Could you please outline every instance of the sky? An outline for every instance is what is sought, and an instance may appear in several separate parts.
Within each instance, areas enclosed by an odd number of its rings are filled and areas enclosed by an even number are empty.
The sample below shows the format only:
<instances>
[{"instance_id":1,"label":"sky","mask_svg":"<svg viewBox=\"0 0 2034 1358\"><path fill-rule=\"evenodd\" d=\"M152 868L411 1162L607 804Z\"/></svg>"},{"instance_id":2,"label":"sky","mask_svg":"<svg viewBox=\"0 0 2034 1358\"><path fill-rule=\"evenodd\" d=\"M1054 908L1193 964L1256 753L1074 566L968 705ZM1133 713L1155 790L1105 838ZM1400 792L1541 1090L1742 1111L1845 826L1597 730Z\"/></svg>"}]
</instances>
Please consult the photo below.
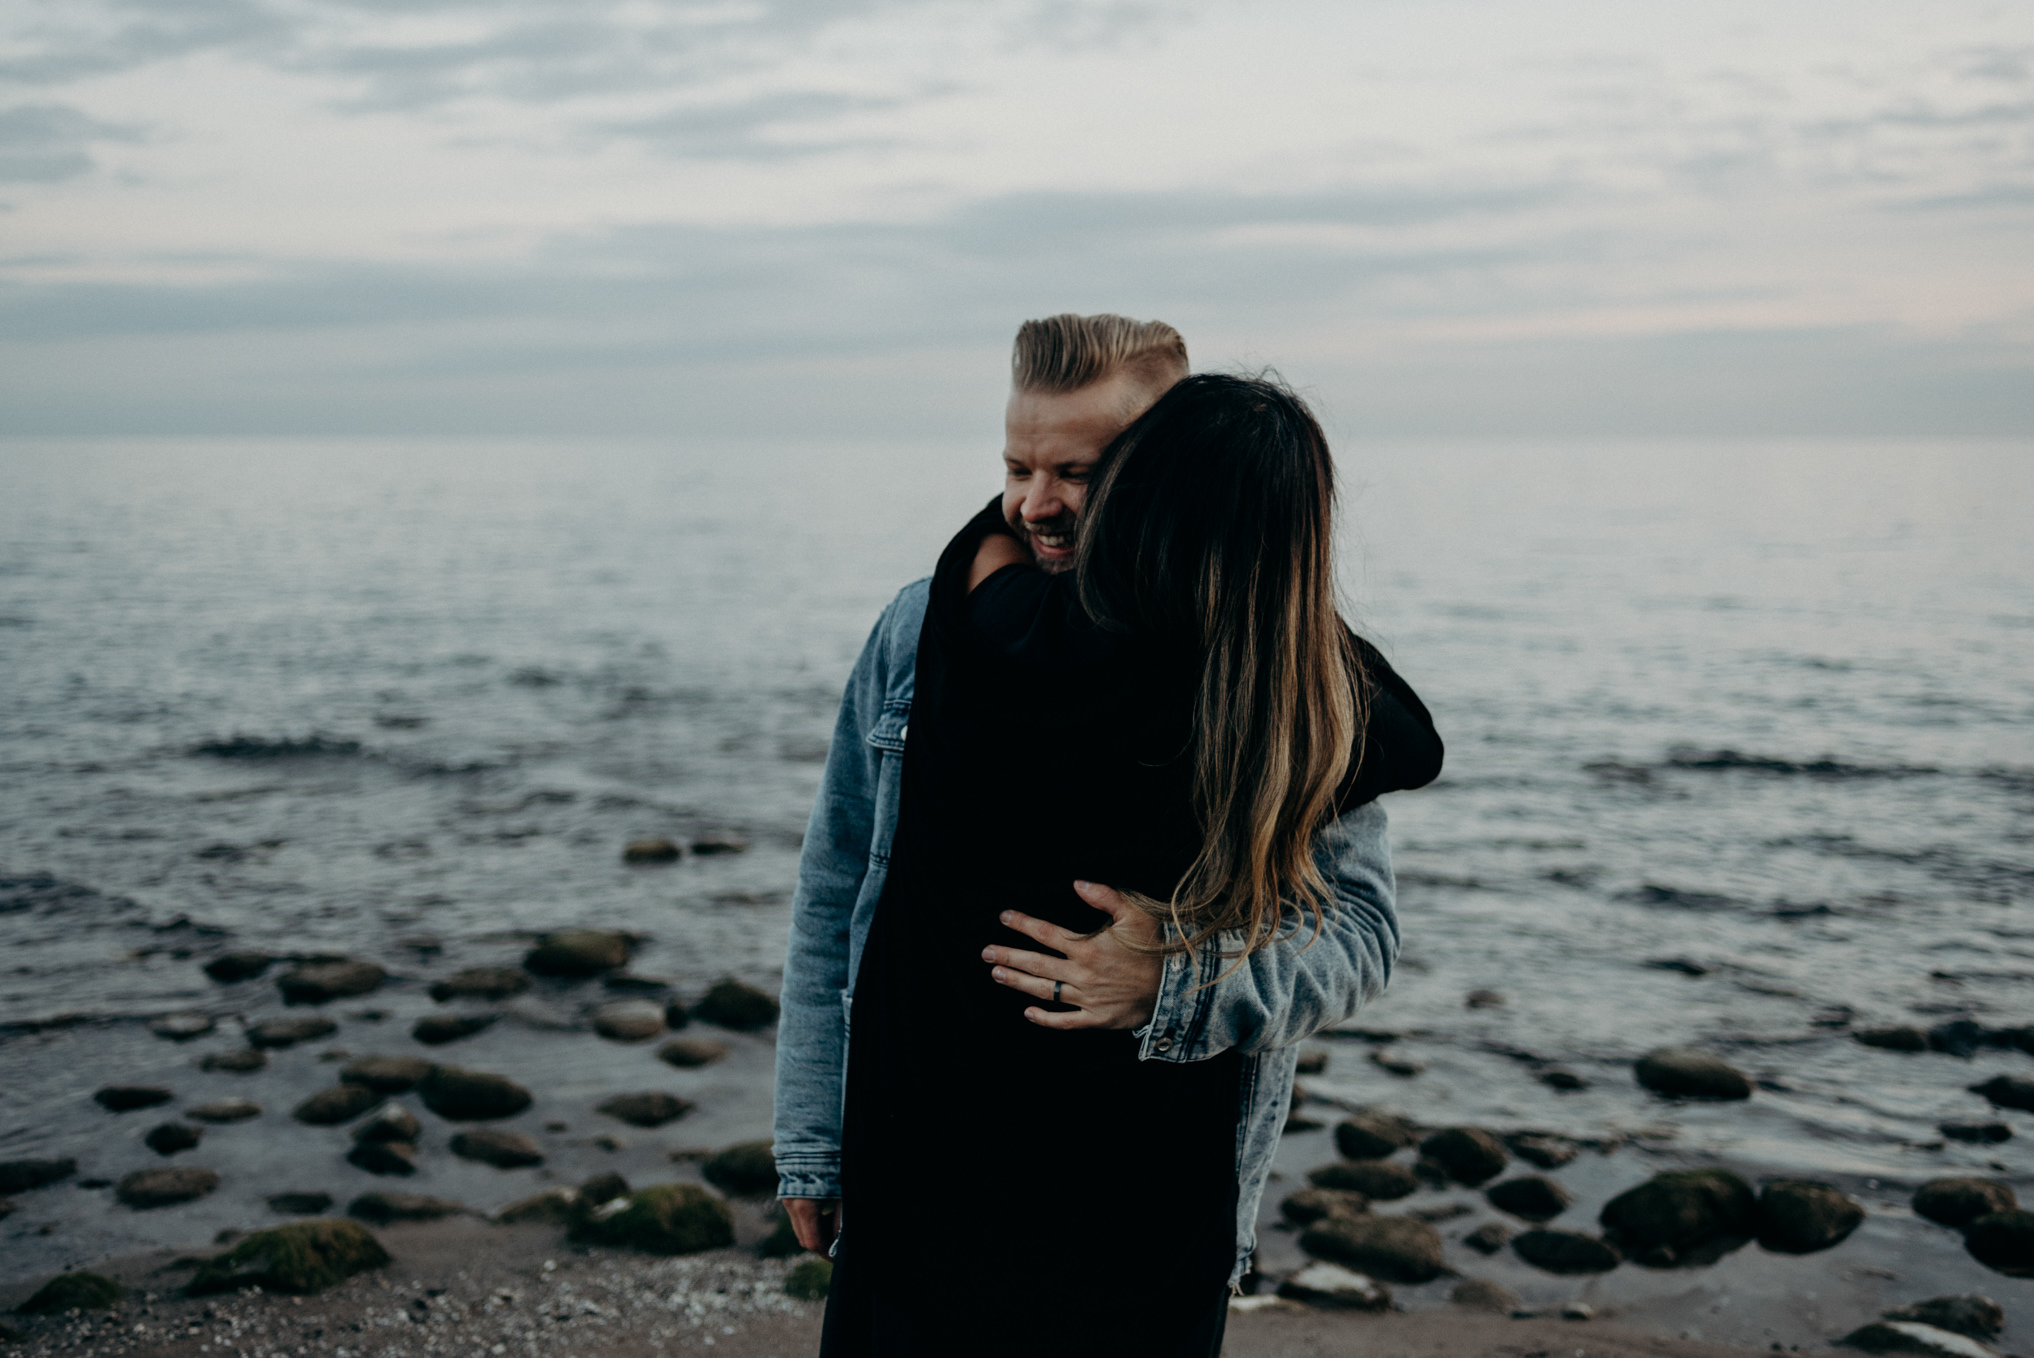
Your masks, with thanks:
<instances>
[{"instance_id":1,"label":"sky","mask_svg":"<svg viewBox=\"0 0 2034 1358\"><path fill-rule=\"evenodd\" d=\"M1200 369L1271 366L1309 393L1337 431L1386 435L2034 435L2034 5L1963 0L1203 0L486 0L8 0L0 9L0 434L478 434L950 438L997 428L1015 325L1030 316L1108 310L1175 323Z\"/></svg>"}]
</instances>

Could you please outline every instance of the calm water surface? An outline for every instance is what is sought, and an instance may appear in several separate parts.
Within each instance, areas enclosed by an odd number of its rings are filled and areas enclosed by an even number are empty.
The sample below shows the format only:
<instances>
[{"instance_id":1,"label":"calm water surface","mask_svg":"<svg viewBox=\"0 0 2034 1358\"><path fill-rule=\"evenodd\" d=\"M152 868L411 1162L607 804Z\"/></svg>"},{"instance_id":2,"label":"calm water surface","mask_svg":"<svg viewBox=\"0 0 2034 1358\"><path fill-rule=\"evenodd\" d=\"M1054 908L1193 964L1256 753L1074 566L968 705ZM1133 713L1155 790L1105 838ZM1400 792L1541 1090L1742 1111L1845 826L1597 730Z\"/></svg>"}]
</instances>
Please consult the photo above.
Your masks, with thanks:
<instances>
[{"instance_id":1,"label":"calm water surface","mask_svg":"<svg viewBox=\"0 0 2034 1358\"><path fill-rule=\"evenodd\" d=\"M93 1181L159 1162L138 1139L160 1116L103 1114L88 1096L109 1081L170 1083L184 1102L246 1093L271 1109L179 1159L225 1172L220 1193L189 1207L136 1215L75 1184L24 1194L0 1229L0 1278L262 1222L265 1193L320 1186L342 1198L379 1184L343 1164L344 1132L298 1128L282 1112L332 1075L319 1050L407 1052L429 981L467 963L514 962L532 931L583 922L646 934L635 968L690 997L724 974L775 986L797 853L845 674L880 607L996 487L995 448L468 445L443 443L8 444L0 452L0 924L9 947L0 1025L0 1158L71 1153ZM1818 443L1345 446L1346 579L1353 614L1433 706L1451 752L1441 784L1391 799L1406 949L1392 993L1351 1025L1392 1037L1336 1039L1314 1094L1444 1120L1640 1139L1563 1171L1585 1219L1606 1196L1669 1164L1727 1163L1750 1175L1811 1172L1846 1185L1875 1213L1853 1241L1809 1261L1744 1251L1702 1276L1625 1269L1594 1284L1463 1253L1457 1265L1549 1298L1597 1293L1682 1330L1804 1342L1832 1319L1795 1312L1730 1327L1711 1302L1731 1289L1826 1287L1834 1314L1931 1285L2034 1300L1903 1208L1913 1183L1961 1168L2034 1184L2034 1116L1994 1112L1965 1087L1998 1071L2034 1075L2024 1053L1908 1056L1860 1047L1848 1031L1877 1023L2034 1022L2034 445ZM589 1036L584 1012L603 992L547 987L456 1058L517 1076L539 1094L524 1131L562 1120L547 1168L506 1175L441 1156L411 1185L487 1207L609 1165L668 1175L667 1151L768 1134L768 1036L737 1039L729 1063L685 1073ZM206 956L239 947L371 956L397 978L372 1000L334 1006L342 1032L249 1078L196 1072L193 1057L239 1043L236 1024L281 1012L269 979L221 988L198 971ZM1709 1045L1764 1082L1749 1105L1675 1107L1635 1089L1629 1061L1663 1042ZM616 1151L595 1147L591 1102L622 1087L674 1088L701 1112ZM631 870L618 857L631 837L736 832L750 852ZM223 1019L219 1034L182 1047L149 1036L147 1017L196 1007ZM1942 1144L1940 1120L1998 1116L2020 1134L2001 1146ZM1332 1156L1324 1131L1287 1137L1288 1177ZM1563 1095L1537 1082L1538 1062L1561 1062L1592 1085ZM1396 1078L1365 1059L1381 1043L1425 1073ZM1291 1239L1267 1231L1266 1260L1292 1256Z\"/></svg>"}]
</instances>

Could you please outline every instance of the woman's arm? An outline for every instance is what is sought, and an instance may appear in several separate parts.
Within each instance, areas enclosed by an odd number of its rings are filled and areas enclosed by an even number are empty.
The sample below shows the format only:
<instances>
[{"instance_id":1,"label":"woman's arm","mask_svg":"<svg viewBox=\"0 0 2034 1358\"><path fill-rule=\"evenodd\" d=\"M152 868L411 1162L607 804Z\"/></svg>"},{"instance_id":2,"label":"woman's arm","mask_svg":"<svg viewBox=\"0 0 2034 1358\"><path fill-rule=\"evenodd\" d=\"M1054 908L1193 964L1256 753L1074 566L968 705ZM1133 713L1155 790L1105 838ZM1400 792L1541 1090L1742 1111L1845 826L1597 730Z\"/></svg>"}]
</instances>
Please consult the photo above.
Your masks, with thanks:
<instances>
[{"instance_id":1,"label":"woman's arm","mask_svg":"<svg viewBox=\"0 0 2034 1358\"><path fill-rule=\"evenodd\" d=\"M1013 536L1002 532L987 533L978 546L968 579L968 589L970 593L997 571L1007 566L1034 564L1029 553Z\"/></svg>"}]
</instances>

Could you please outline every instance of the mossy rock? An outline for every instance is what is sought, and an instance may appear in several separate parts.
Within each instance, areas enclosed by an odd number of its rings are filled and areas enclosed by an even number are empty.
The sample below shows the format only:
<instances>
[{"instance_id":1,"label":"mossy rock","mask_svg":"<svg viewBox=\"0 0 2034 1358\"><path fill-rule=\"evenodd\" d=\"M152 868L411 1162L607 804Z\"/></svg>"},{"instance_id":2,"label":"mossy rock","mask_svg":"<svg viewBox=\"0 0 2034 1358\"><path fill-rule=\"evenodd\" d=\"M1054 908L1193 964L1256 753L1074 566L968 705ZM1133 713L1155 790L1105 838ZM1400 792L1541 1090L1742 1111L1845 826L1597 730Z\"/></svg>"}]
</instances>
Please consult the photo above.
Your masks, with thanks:
<instances>
[{"instance_id":1,"label":"mossy rock","mask_svg":"<svg viewBox=\"0 0 2034 1358\"><path fill-rule=\"evenodd\" d=\"M727 1203L695 1184L656 1184L630 1194L619 1209L602 1213L588 1220L576 1234L593 1243L663 1255L681 1255L730 1246L734 1243L732 1220Z\"/></svg>"},{"instance_id":2,"label":"mossy rock","mask_svg":"<svg viewBox=\"0 0 2034 1358\"><path fill-rule=\"evenodd\" d=\"M797 1264L787 1275L784 1286L785 1293L797 1300L812 1301L824 1300L828 1295L833 1267L830 1260L814 1257Z\"/></svg>"},{"instance_id":3,"label":"mossy rock","mask_svg":"<svg viewBox=\"0 0 2034 1358\"><path fill-rule=\"evenodd\" d=\"M387 1265L391 1257L371 1233L359 1223L341 1218L318 1218L257 1231L238 1243L232 1250L203 1264L186 1289L194 1295L258 1286L268 1291L302 1295L322 1291L356 1274Z\"/></svg>"},{"instance_id":4,"label":"mossy rock","mask_svg":"<svg viewBox=\"0 0 2034 1358\"><path fill-rule=\"evenodd\" d=\"M703 1022L735 1031L751 1031L775 1022L779 1013L778 999L756 987L732 978L726 978L716 983L692 1009L691 1016Z\"/></svg>"},{"instance_id":5,"label":"mossy rock","mask_svg":"<svg viewBox=\"0 0 2034 1358\"><path fill-rule=\"evenodd\" d=\"M719 1151L702 1165L702 1175L707 1181L728 1194L740 1196L759 1196L774 1193L779 1180L773 1153L773 1142L753 1141L734 1145Z\"/></svg>"},{"instance_id":6,"label":"mossy rock","mask_svg":"<svg viewBox=\"0 0 2034 1358\"><path fill-rule=\"evenodd\" d=\"M58 1314L69 1311L107 1309L118 1306L124 1298L125 1290L121 1285L101 1275L86 1271L64 1273L52 1279L16 1309L22 1314Z\"/></svg>"}]
</instances>

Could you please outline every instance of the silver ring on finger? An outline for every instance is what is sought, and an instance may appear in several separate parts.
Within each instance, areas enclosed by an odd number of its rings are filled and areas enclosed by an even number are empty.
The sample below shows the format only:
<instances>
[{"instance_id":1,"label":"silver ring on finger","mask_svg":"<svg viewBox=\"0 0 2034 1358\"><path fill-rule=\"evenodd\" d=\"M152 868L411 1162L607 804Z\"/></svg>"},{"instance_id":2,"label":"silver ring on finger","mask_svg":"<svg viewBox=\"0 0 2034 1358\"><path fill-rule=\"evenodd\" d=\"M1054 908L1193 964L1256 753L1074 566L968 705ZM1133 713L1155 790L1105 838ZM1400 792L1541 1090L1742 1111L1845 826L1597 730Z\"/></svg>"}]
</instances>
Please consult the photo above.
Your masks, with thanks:
<instances>
[{"instance_id":1,"label":"silver ring on finger","mask_svg":"<svg viewBox=\"0 0 2034 1358\"><path fill-rule=\"evenodd\" d=\"M1055 981L1052 997L1052 1002L1056 1004L1061 1003L1061 994L1064 985L1064 981Z\"/></svg>"}]
</instances>

